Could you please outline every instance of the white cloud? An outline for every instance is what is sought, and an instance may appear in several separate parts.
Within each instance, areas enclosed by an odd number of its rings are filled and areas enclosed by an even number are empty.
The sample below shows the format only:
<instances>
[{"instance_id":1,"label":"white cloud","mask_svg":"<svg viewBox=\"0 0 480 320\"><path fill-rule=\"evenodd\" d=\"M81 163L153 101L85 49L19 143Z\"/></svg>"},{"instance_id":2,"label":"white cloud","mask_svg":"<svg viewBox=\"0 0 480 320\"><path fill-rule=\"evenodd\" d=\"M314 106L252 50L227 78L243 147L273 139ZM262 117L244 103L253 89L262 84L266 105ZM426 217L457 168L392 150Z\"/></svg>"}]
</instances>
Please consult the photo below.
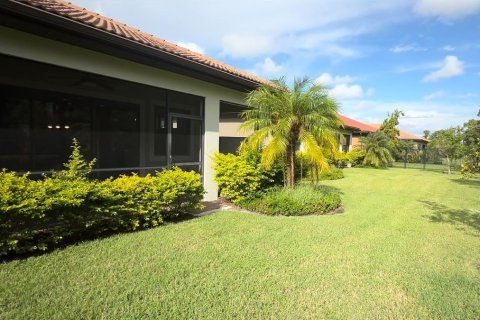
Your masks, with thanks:
<instances>
[{"instance_id":1,"label":"white cloud","mask_svg":"<svg viewBox=\"0 0 480 320\"><path fill-rule=\"evenodd\" d=\"M428 49L421 47L419 47L414 44L411 44L407 45L398 45L392 48L390 48L390 51L394 53L414 52L426 51Z\"/></svg>"},{"instance_id":2,"label":"white cloud","mask_svg":"<svg viewBox=\"0 0 480 320\"><path fill-rule=\"evenodd\" d=\"M338 75L334 77L328 73L322 73L315 81L315 82L328 86L328 85L337 84L345 84L353 82L355 79L349 75L339 76Z\"/></svg>"},{"instance_id":3,"label":"white cloud","mask_svg":"<svg viewBox=\"0 0 480 320\"><path fill-rule=\"evenodd\" d=\"M329 91L329 95L335 98L340 100L347 99L359 98L363 96L364 94L362 87L358 85L338 84L330 90Z\"/></svg>"},{"instance_id":4,"label":"white cloud","mask_svg":"<svg viewBox=\"0 0 480 320\"><path fill-rule=\"evenodd\" d=\"M323 73L314 81L316 82L326 86L331 84L334 83L333 77L328 73Z\"/></svg>"},{"instance_id":5,"label":"white cloud","mask_svg":"<svg viewBox=\"0 0 480 320\"><path fill-rule=\"evenodd\" d=\"M445 56L444 63L441 68L431 73L424 77L423 82L433 82L437 81L441 79L448 78L460 75L464 73L464 62L460 60L455 56Z\"/></svg>"},{"instance_id":6,"label":"white cloud","mask_svg":"<svg viewBox=\"0 0 480 320\"><path fill-rule=\"evenodd\" d=\"M360 56L366 48L361 42L355 41L360 35L371 34L406 18L412 4L404 1L352 0L341 0L333 2L328 0L283 0L273 5L271 1L246 0L242 1L226 1L210 0L198 1L190 0L164 1L143 1L141 5L134 1L74 0L76 4L95 10L96 3L101 3L105 14L115 19L167 40L178 39L199 44L210 54L217 57L227 56L235 59L246 58L262 59L280 54L294 56L307 53L311 55L327 57L333 61ZM325 13L319 19L319 12Z\"/></svg>"},{"instance_id":7,"label":"white cloud","mask_svg":"<svg viewBox=\"0 0 480 320\"><path fill-rule=\"evenodd\" d=\"M447 112L443 112L436 110L431 109L431 110L420 111L412 110L406 110L404 117L400 118L400 123L399 127L410 132L420 134L423 130L427 130L434 131L460 125L467 121L470 118L467 116L463 116L456 113Z\"/></svg>"},{"instance_id":8,"label":"white cloud","mask_svg":"<svg viewBox=\"0 0 480 320\"><path fill-rule=\"evenodd\" d=\"M330 96L340 100L359 98L363 97L365 95L369 96L374 94L374 88L369 88L366 93L360 85L356 84L350 84L356 79L350 75L338 76L340 75L334 76L328 73L323 73L314 81L326 86L333 86L329 91Z\"/></svg>"},{"instance_id":9,"label":"white cloud","mask_svg":"<svg viewBox=\"0 0 480 320\"><path fill-rule=\"evenodd\" d=\"M222 37L222 46L223 47L222 54L231 56L235 58L247 58L254 57L265 54L272 53L276 52L274 40L268 36L256 35L243 35L232 34Z\"/></svg>"},{"instance_id":10,"label":"white cloud","mask_svg":"<svg viewBox=\"0 0 480 320\"><path fill-rule=\"evenodd\" d=\"M270 78L279 76L285 68L282 65L278 64L272 59L270 57L266 57L263 61L256 64L254 70L251 70L251 72L261 76L270 77Z\"/></svg>"},{"instance_id":11,"label":"white cloud","mask_svg":"<svg viewBox=\"0 0 480 320\"><path fill-rule=\"evenodd\" d=\"M205 50L197 44L192 42L186 42L181 41L177 42L177 45L182 47L201 54L205 54Z\"/></svg>"},{"instance_id":12,"label":"white cloud","mask_svg":"<svg viewBox=\"0 0 480 320\"><path fill-rule=\"evenodd\" d=\"M442 67L443 63L441 62L429 62L427 63L420 63L412 65L407 65L399 66L395 67L394 72L397 73L405 73L418 71L427 70L438 68Z\"/></svg>"},{"instance_id":13,"label":"white cloud","mask_svg":"<svg viewBox=\"0 0 480 320\"><path fill-rule=\"evenodd\" d=\"M441 48L445 51L455 51L455 47L454 47L450 45L446 45Z\"/></svg>"},{"instance_id":14,"label":"white cloud","mask_svg":"<svg viewBox=\"0 0 480 320\"><path fill-rule=\"evenodd\" d=\"M419 14L425 16L434 16L438 17L443 20L448 21L452 21L463 17L469 15L477 14L480 10L480 0L418 0L414 7L414 11Z\"/></svg>"},{"instance_id":15,"label":"white cloud","mask_svg":"<svg viewBox=\"0 0 480 320\"><path fill-rule=\"evenodd\" d=\"M471 104L467 102L461 102L451 103L440 100L436 101L435 100L429 101L424 100L414 101L396 101L390 102L375 100L365 100L356 99L352 100L347 100L342 102L342 113L347 116L352 115L357 115L357 120L374 123L381 122L387 115L395 109L399 109L405 111L405 116L400 118L400 128L409 132L420 134L426 129L433 131L461 125L474 116Z\"/></svg>"},{"instance_id":16,"label":"white cloud","mask_svg":"<svg viewBox=\"0 0 480 320\"><path fill-rule=\"evenodd\" d=\"M355 57L360 55L360 52L357 50L343 46L335 44L327 44L320 48L319 48L317 52L324 55L333 57L334 58L344 58Z\"/></svg>"},{"instance_id":17,"label":"white cloud","mask_svg":"<svg viewBox=\"0 0 480 320\"><path fill-rule=\"evenodd\" d=\"M432 93L425 96L424 95L424 100L430 101L441 97L445 95L445 92L440 90Z\"/></svg>"}]
</instances>

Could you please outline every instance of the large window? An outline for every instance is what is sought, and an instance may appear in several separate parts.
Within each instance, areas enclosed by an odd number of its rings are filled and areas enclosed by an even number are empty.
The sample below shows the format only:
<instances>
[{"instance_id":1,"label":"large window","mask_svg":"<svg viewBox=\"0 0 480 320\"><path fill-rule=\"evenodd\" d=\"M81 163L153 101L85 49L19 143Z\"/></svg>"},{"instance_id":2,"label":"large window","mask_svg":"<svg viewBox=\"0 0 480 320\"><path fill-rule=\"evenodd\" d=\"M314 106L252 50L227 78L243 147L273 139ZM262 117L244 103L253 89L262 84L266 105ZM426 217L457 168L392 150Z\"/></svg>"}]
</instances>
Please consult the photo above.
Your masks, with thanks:
<instances>
[{"instance_id":1,"label":"large window","mask_svg":"<svg viewBox=\"0 0 480 320\"><path fill-rule=\"evenodd\" d=\"M0 167L22 172L29 171L36 174L60 168L68 159L73 137L78 140L87 159L96 158L95 172L97 176L108 176L128 172L136 172L143 174L175 165L200 172L202 167L202 152L204 99L201 97L82 72L0 55L2 70L0 74Z\"/></svg>"},{"instance_id":2,"label":"large window","mask_svg":"<svg viewBox=\"0 0 480 320\"><path fill-rule=\"evenodd\" d=\"M41 91L31 89L0 86L0 109L1 113L0 128L0 167L5 167L12 170L40 172L61 168L71 151L70 147L74 138L78 140L82 148L83 153L87 158L95 157L97 161L96 168L139 167L139 105L115 102L87 97L76 96L57 92Z\"/></svg>"}]
</instances>

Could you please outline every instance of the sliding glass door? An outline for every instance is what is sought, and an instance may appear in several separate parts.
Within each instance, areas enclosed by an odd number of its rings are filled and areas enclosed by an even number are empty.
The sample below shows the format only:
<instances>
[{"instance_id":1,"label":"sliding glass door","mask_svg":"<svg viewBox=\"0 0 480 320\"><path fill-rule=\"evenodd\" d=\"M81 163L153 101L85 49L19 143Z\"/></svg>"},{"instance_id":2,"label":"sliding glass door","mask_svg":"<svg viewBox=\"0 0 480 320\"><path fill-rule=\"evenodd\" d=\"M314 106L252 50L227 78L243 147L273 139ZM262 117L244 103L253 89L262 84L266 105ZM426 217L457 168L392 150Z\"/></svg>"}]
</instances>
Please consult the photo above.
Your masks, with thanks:
<instances>
[{"instance_id":1,"label":"sliding glass door","mask_svg":"<svg viewBox=\"0 0 480 320\"><path fill-rule=\"evenodd\" d=\"M202 122L201 118L195 117L190 117L179 114L171 114L169 118L170 128L169 132L170 142L170 154L169 161L171 166L177 166L187 170L201 171L202 145Z\"/></svg>"}]
</instances>

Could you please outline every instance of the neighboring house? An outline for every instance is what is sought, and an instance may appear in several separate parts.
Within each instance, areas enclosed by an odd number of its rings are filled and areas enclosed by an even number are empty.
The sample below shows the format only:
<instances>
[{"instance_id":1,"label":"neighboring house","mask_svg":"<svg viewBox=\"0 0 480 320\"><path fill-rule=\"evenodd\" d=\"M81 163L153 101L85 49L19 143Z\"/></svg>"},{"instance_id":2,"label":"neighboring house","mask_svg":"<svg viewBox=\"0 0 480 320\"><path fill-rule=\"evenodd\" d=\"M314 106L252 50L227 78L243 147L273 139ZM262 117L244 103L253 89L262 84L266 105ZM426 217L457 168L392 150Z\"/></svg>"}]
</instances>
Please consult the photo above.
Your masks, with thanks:
<instances>
[{"instance_id":1,"label":"neighboring house","mask_svg":"<svg viewBox=\"0 0 480 320\"><path fill-rule=\"evenodd\" d=\"M353 148L360 146L360 141L361 137L366 135L369 133L377 131L382 124L367 124L347 117L343 115L337 114L338 118L343 122L344 128L342 132L342 137L340 137L340 145L339 149L344 152L348 152ZM412 141L416 143L416 148L419 150L424 150L427 144L428 144L429 140L423 137L407 132L403 130L399 130L399 134L398 139L403 140Z\"/></svg>"},{"instance_id":2,"label":"neighboring house","mask_svg":"<svg viewBox=\"0 0 480 320\"><path fill-rule=\"evenodd\" d=\"M237 115L246 93L266 81L253 75L153 36L121 23L61 0L1 0L0 5L0 166L21 172L30 171L34 176L60 167L67 159L73 137L78 139L87 158L95 157L97 161L94 173L99 177L131 172L143 174L175 165L201 173L207 193L204 199L211 200L218 196L213 177L211 156L218 150L229 151L235 147L243 135L233 130L239 121Z\"/></svg>"},{"instance_id":3,"label":"neighboring house","mask_svg":"<svg viewBox=\"0 0 480 320\"><path fill-rule=\"evenodd\" d=\"M342 121L344 128L342 131L342 135L340 138L339 149L344 152L348 152L354 148L360 146L360 138L366 135L371 132L374 132L378 129L369 125L347 117L343 115L337 114L337 117Z\"/></svg>"},{"instance_id":4,"label":"neighboring house","mask_svg":"<svg viewBox=\"0 0 480 320\"><path fill-rule=\"evenodd\" d=\"M399 132L398 139L401 140L410 141L414 142L417 150L424 150L429 142L429 140L421 136L413 134L403 130L399 130ZM381 124L368 124L372 127L376 128L377 131Z\"/></svg>"}]
</instances>

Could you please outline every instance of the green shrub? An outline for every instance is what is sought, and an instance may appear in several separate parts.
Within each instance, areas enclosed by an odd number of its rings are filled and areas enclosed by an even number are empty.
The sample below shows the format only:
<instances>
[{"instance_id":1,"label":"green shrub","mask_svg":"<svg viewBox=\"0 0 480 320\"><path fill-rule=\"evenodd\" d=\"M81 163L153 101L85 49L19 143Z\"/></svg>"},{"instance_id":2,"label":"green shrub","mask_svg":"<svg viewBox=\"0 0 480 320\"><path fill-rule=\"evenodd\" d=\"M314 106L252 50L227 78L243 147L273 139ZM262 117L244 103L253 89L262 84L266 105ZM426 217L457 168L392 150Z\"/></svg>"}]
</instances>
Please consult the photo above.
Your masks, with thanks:
<instances>
[{"instance_id":1,"label":"green shrub","mask_svg":"<svg viewBox=\"0 0 480 320\"><path fill-rule=\"evenodd\" d=\"M365 151L361 149L356 148L349 151L345 154L347 162L354 166L360 165L363 161L365 156Z\"/></svg>"},{"instance_id":2,"label":"green shrub","mask_svg":"<svg viewBox=\"0 0 480 320\"><path fill-rule=\"evenodd\" d=\"M127 231L157 226L165 219L170 219L186 213L190 209L199 208L204 191L199 174L192 172L186 172L176 168L141 177L134 175L101 181L88 179L94 162L87 163L81 155L79 145L74 141L72 156L65 165L65 170L55 172L37 181L29 180L28 175L20 176L15 173L4 170L0 172L0 256L13 252L19 253L46 250L60 244L92 237L108 232Z\"/></svg>"},{"instance_id":3,"label":"green shrub","mask_svg":"<svg viewBox=\"0 0 480 320\"><path fill-rule=\"evenodd\" d=\"M189 210L201 208L200 202L204 194L204 189L198 174L192 171L188 172L183 171L179 168L174 168L170 170L164 170L154 175L148 175L144 177L140 177L136 175L128 176L123 175L109 182L113 191L114 197L117 201L115 209L120 217L119 223L125 228L133 230L140 228L154 227L162 223L164 219L171 219L187 213Z\"/></svg>"},{"instance_id":4,"label":"green shrub","mask_svg":"<svg viewBox=\"0 0 480 320\"><path fill-rule=\"evenodd\" d=\"M228 154L216 153L213 158L215 174L214 179L218 186L220 191L220 195L230 200L234 203L237 203L248 196L256 192L272 182L272 175L261 169L259 164L256 163L254 158L249 155L242 155L236 156L232 154Z\"/></svg>"},{"instance_id":5,"label":"green shrub","mask_svg":"<svg viewBox=\"0 0 480 320\"><path fill-rule=\"evenodd\" d=\"M298 216L316 214L325 214L341 206L341 198L339 193L329 188L322 186L300 185L293 188L287 188L275 187L263 193L258 193L239 202L240 206L246 209L257 212L269 215L275 215Z\"/></svg>"},{"instance_id":6,"label":"green shrub","mask_svg":"<svg viewBox=\"0 0 480 320\"><path fill-rule=\"evenodd\" d=\"M319 180L335 180L344 178L344 174L343 170L333 167L331 167L330 170L322 172L319 175Z\"/></svg>"}]
</instances>

